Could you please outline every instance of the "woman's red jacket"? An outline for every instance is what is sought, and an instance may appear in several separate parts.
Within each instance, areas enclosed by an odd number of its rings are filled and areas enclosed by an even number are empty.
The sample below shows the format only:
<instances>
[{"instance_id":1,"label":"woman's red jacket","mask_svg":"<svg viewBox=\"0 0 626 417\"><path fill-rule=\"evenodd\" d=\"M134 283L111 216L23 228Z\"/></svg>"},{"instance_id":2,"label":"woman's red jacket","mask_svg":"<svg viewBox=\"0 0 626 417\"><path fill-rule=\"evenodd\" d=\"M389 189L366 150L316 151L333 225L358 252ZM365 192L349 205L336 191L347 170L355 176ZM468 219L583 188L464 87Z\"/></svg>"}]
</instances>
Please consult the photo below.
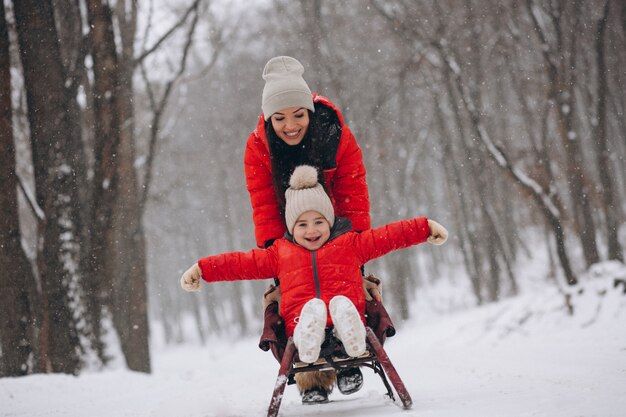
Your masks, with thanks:
<instances>
[{"instance_id":1,"label":"woman's red jacket","mask_svg":"<svg viewBox=\"0 0 626 417\"><path fill-rule=\"evenodd\" d=\"M348 218L352 222L353 230L362 231L370 228L370 207L366 177L366 173L361 151L351 131L345 124L340 112L332 102L323 96L313 94L314 102L324 104L335 111L341 124L342 131L336 156L336 168L324 170L325 184L334 207L336 216ZM261 114L256 128L248 138L244 158L244 165L247 187L252 205L256 244L260 248L264 248L269 241L281 238L286 230L285 222L280 213L272 180L269 147L265 132L264 118Z\"/></svg>"},{"instance_id":2,"label":"woman's red jacket","mask_svg":"<svg viewBox=\"0 0 626 417\"><path fill-rule=\"evenodd\" d=\"M360 266L373 259L392 251L425 242L431 232L426 217L422 217L408 220L404 220L359 233L348 231L327 242L318 250L310 251L284 238L279 239L267 249L256 249L246 252L233 252L204 258L198 261L203 279L210 282L260 279L276 277L280 279L282 295L280 313L285 321L287 336L292 335L300 313L304 304L314 297L321 298L327 305L335 295L344 295L351 299L363 317L365 310L365 303ZM331 324L330 317L327 324Z\"/></svg>"}]
</instances>

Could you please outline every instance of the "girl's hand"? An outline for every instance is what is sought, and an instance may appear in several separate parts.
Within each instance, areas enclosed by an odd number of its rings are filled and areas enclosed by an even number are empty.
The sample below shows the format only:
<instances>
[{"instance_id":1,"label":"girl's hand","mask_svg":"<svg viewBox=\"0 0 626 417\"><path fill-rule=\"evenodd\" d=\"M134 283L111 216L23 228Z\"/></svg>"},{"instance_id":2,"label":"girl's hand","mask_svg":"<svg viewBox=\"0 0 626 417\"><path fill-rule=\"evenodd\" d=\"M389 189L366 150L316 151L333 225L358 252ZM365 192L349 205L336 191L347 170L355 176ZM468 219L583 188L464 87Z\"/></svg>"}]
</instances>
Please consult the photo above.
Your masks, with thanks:
<instances>
[{"instance_id":1,"label":"girl's hand","mask_svg":"<svg viewBox=\"0 0 626 417\"><path fill-rule=\"evenodd\" d=\"M427 242L434 245L441 245L446 242L448 236L448 232L443 226L438 223L434 221L429 219L428 222L430 229L430 234L428 238L427 237Z\"/></svg>"},{"instance_id":2,"label":"girl's hand","mask_svg":"<svg viewBox=\"0 0 626 417\"><path fill-rule=\"evenodd\" d=\"M185 272L182 276L180 282L182 287L185 291L192 292L199 291L200 287L201 275L201 271L197 263L196 263Z\"/></svg>"}]
</instances>

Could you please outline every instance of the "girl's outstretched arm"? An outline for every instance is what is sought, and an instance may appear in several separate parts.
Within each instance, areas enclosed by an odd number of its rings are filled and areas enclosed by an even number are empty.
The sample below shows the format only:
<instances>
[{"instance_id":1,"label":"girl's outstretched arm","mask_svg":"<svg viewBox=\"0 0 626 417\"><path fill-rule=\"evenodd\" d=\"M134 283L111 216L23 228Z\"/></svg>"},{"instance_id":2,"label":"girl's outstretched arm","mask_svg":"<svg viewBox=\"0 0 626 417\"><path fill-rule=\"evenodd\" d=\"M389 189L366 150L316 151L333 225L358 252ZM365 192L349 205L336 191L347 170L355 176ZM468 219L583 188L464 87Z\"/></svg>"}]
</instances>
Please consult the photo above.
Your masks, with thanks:
<instances>
[{"instance_id":1,"label":"girl's outstretched arm","mask_svg":"<svg viewBox=\"0 0 626 417\"><path fill-rule=\"evenodd\" d=\"M272 247L266 250L254 249L247 252L233 252L202 258L185 272L181 278L181 287L187 291L199 291L200 282L201 278L208 282L265 279L274 277L278 274L276 249Z\"/></svg>"},{"instance_id":2,"label":"girl's outstretched arm","mask_svg":"<svg viewBox=\"0 0 626 417\"><path fill-rule=\"evenodd\" d=\"M403 220L365 231L359 234L354 235L355 240L354 244L360 255L363 263L382 256L392 251L405 248L428 241L430 243L437 245L443 244L447 238L447 230L438 223L423 217L413 219Z\"/></svg>"}]
</instances>

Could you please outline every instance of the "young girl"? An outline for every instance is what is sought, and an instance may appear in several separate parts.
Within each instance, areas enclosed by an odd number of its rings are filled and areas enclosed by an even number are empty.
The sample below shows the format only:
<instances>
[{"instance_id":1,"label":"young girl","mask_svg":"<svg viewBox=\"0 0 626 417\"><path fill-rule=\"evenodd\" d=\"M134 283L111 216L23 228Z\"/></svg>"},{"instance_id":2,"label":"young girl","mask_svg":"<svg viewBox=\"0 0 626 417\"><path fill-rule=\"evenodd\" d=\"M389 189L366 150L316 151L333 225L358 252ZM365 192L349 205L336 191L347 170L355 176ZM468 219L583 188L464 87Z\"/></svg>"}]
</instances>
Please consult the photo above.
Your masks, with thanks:
<instances>
[{"instance_id":1,"label":"young girl","mask_svg":"<svg viewBox=\"0 0 626 417\"><path fill-rule=\"evenodd\" d=\"M332 325L348 356L357 357L365 352L365 298L360 267L368 261L392 251L425 242L440 245L447 239L447 230L437 223L424 217L401 221L359 233L352 231L350 221L336 216L330 199L319 182L317 170L309 166L300 166L293 173L286 193L285 222L288 229L284 236L267 249L254 249L248 252L234 252L202 258L181 276L181 286L188 291L199 290L201 278L210 282L279 277L282 290L281 315L285 322L287 337L292 336L301 362L314 363L318 358L326 327ZM332 380L330 386L316 387L322 389L325 398L332 387ZM297 379L302 395L306 394L307 387Z\"/></svg>"}]
</instances>

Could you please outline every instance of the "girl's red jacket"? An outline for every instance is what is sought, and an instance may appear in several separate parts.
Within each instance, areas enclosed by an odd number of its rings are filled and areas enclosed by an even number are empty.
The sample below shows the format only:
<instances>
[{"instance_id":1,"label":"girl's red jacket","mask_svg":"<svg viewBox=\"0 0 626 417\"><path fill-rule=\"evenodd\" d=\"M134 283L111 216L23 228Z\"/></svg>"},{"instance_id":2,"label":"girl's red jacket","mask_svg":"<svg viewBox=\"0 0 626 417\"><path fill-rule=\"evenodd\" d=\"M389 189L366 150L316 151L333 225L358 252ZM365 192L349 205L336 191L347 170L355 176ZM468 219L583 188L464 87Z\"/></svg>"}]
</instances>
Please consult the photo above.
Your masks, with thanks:
<instances>
[{"instance_id":1,"label":"girl's red jacket","mask_svg":"<svg viewBox=\"0 0 626 417\"><path fill-rule=\"evenodd\" d=\"M269 249L256 249L246 252L233 252L204 258L198 261L203 279L209 282L262 279L279 277L282 294L280 313L285 321L287 336L292 335L303 305L313 297L321 298L327 305L335 295L344 295L351 299L363 317L365 312L365 301L360 266L372 259L380 257L392 251L425 242L430 233L427 218L422 217L408 220L404 220L359 233L351 231L344 232L335 237L331 233L331 239L316 251L310 251L284 238L278 239ZM330 316L327 324L331 325Z\"/></svg>"},{"instance_id":2,"label":"girl's red jacket","mask_svg":"<svg viewBox=\"0 0 626 417\"><path fill-rule=\"evenodd\" d=\"M370 229L370 205L366 180L366 173L361 151L350 129L345 125L343 117L337 107L329 100L321 95L313 94L313 101L328 106L336 112L342 127L342 131L336 156L336 168L324 170L325 184L334 207L336 216L348 218L356 232ZM264 118L261 114L256 128L248 138L244 158L244 167L247 187L252 204L256 243L259 248L264 248L268 241L282 237L287 228L280 213L274 189L271 172L272 171L269 147L265 132Z\"/></svg>"}]
</instances>

